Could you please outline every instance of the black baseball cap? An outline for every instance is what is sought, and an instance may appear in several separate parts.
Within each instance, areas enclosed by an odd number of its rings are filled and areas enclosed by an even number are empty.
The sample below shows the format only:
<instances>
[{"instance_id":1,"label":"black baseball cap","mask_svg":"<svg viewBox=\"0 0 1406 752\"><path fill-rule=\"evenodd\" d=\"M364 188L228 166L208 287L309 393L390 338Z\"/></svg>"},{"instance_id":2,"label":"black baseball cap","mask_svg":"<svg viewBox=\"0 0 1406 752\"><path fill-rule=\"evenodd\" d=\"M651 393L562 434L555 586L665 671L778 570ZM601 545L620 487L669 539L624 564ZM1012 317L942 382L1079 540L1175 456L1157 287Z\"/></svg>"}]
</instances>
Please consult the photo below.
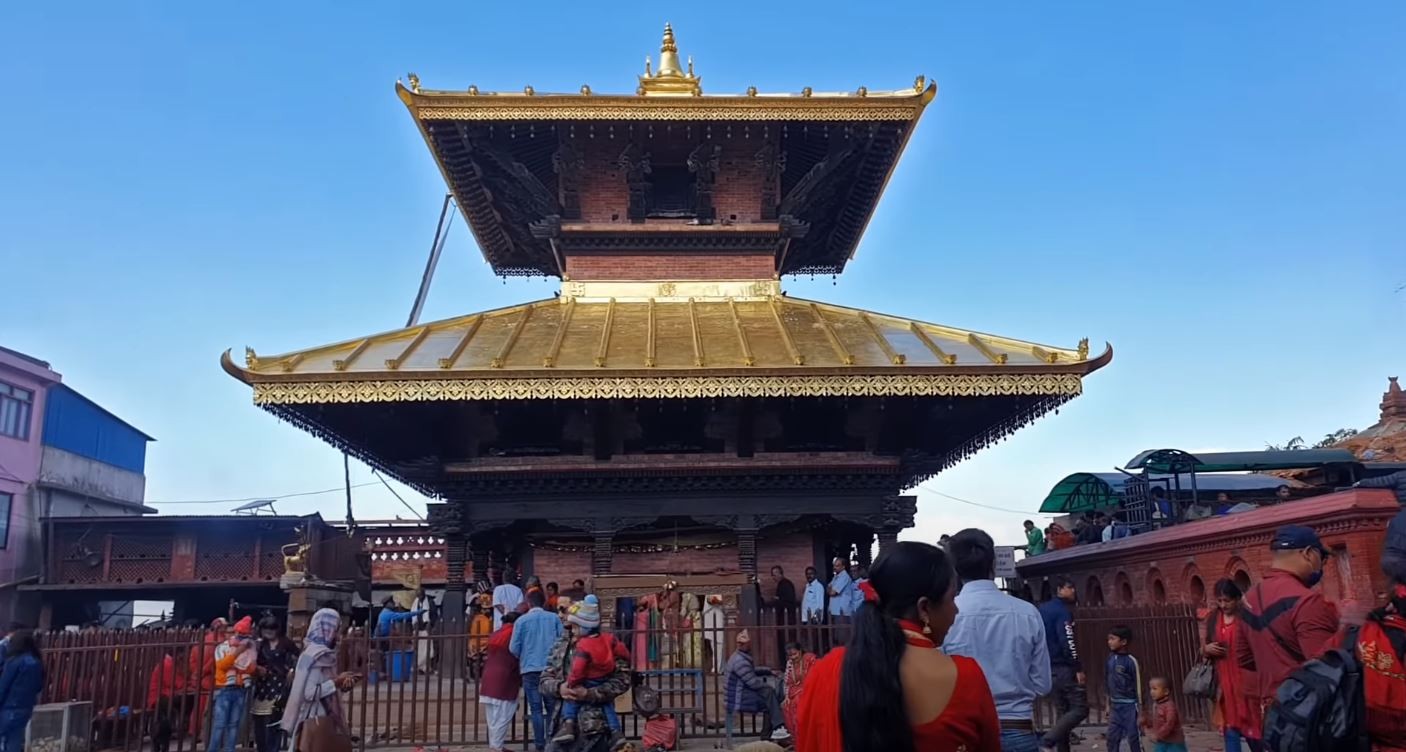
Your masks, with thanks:
<instances>
[{"instance_id":1,"label":"black baseball cap","mask_svg":"<svg viewBox=\"0 0 1406 752\"><path fill-rule=\"evenodd\" d=\"M1315 532L1309 527L1297 525L1287 525L1279 528L1276 532L1270 546L1271 550L1295 550L1311 548L1317 549L1324 557L1331 555L1330 551L1324 546Z\"/></svg>"}]
</instances>

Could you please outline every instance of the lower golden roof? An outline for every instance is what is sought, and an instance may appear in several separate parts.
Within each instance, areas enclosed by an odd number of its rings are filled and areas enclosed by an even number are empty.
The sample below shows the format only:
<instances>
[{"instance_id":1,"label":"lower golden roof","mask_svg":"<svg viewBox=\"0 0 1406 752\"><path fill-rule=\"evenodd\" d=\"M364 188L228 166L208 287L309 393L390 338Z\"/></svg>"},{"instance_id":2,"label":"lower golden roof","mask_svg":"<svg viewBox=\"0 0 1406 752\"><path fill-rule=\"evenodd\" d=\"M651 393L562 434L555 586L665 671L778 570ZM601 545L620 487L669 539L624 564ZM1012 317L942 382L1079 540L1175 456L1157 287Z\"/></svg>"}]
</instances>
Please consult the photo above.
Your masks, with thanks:
<instances>
[{"instance_id":1,"label":"lower golden roof","mask_svg":"<svg viewBox=\"0 0 1406 752\"><path fill-rule=\"evenodd\" d=\"M859 396L1078 395L1082 376L1109 362L1112 348L1090 360L1086 339L1073 349L1052 347L871 312L781 296L609 298L563 297L484 312L270 357L247 350L245 367L238 367L226 352L221 360L226 370L255 389L255 402L273 404L562 398L567 399L739 396Z\"/></svg>"}]
</instances>

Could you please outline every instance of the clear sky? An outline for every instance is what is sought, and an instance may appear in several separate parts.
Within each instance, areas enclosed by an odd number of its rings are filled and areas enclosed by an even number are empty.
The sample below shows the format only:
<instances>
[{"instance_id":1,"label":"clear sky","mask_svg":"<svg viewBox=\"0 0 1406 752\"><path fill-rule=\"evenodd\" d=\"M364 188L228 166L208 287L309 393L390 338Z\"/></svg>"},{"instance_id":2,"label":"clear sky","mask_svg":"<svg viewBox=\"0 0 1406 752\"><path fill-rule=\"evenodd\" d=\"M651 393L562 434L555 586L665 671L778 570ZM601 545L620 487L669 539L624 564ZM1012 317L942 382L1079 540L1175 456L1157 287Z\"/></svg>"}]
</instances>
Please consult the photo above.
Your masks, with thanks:
<instances>
[{"instance_id":1,"label":"clear sky","mask_svg":"<svg viewBox=\"0 0 1406 752\"><path fill-rule=\"evenodd\" d=\"M1267 442L1372 424L1387 376L1406 372L1406 55L1406 5L1399 3L523 3L7 3L0 10L0 290L0 343L49 360L69 383L157 438L148 455L148 499L165 513L223 512L234 504L175 505L162 502L280 496L341 486L341 454L250 405L250 390L219 370L219 353L248 344L268 354L380 331L403 324L417 286L445 186L391 84L413 70L427 87L554 91L630 92L667 19L709 92L903 88L922 72L940 85L853 261L841 279L787 280L790 294L1053 344L1112 341L1117 356L1068 407L926 485L939 492L999 508L1033 511L1055 480L1074 470L1107 471L1145 448L1259 449ZM460 221L449 239L425 321L550 296L555 284L495 279ZM1025 514L978 508L922 491L917 537L977 524L1011 540ZM409 515L380 484L354 489L358 517ZM279 510L343 516L340 492L287 499ZM353 483L375 482L365 466L353 467Z\"/></svg>"}]
</instances>

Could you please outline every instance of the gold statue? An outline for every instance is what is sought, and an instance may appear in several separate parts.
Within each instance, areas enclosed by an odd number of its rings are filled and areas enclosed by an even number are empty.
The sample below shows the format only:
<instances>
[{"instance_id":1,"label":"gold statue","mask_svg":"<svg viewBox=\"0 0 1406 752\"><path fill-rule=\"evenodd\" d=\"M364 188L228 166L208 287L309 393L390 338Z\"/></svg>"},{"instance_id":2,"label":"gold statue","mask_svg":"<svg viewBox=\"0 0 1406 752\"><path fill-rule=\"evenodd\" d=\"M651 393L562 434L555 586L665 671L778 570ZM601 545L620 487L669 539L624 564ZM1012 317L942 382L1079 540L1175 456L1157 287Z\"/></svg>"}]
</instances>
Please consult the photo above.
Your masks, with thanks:
<instances>
[{"instance_id":1,"label":"gold statue","mask_svg":"<svg viewBox=\"0 0 1406 752\"><path fill-rule=\"evenodd\" d=\"M285 573L306 573L307 560L311 545L305 542L285 544L282 548L284 560Z\"/></svg>"}]
</instances>

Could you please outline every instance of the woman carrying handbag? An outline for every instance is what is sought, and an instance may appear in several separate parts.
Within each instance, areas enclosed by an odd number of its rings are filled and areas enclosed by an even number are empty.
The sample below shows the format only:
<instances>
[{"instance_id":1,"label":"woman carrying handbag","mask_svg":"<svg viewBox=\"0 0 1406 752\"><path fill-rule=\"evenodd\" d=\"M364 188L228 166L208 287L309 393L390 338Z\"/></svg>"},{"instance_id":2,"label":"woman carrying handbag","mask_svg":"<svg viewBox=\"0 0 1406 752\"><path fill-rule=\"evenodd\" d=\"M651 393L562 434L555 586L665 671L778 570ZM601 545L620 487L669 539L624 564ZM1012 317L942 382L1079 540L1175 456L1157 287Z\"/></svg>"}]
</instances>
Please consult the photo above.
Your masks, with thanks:
<instances>
[{"instance_id":1,"label":"woman carrying handbag","mask_svg":"<svg viewBox=\"0 0 1406 752\"><path fill-rule=\"evenodd\" d=\"M352 739L341 708L339 692L349 692L362 677L352 672L336 673L337 657L334 649L339 632L340 616L335 610L324 608L313 614L304 642L304 648L297 661L285 708L280 725L289 740L289 752L352 752Z\"/></svg>"}]
</instances>

